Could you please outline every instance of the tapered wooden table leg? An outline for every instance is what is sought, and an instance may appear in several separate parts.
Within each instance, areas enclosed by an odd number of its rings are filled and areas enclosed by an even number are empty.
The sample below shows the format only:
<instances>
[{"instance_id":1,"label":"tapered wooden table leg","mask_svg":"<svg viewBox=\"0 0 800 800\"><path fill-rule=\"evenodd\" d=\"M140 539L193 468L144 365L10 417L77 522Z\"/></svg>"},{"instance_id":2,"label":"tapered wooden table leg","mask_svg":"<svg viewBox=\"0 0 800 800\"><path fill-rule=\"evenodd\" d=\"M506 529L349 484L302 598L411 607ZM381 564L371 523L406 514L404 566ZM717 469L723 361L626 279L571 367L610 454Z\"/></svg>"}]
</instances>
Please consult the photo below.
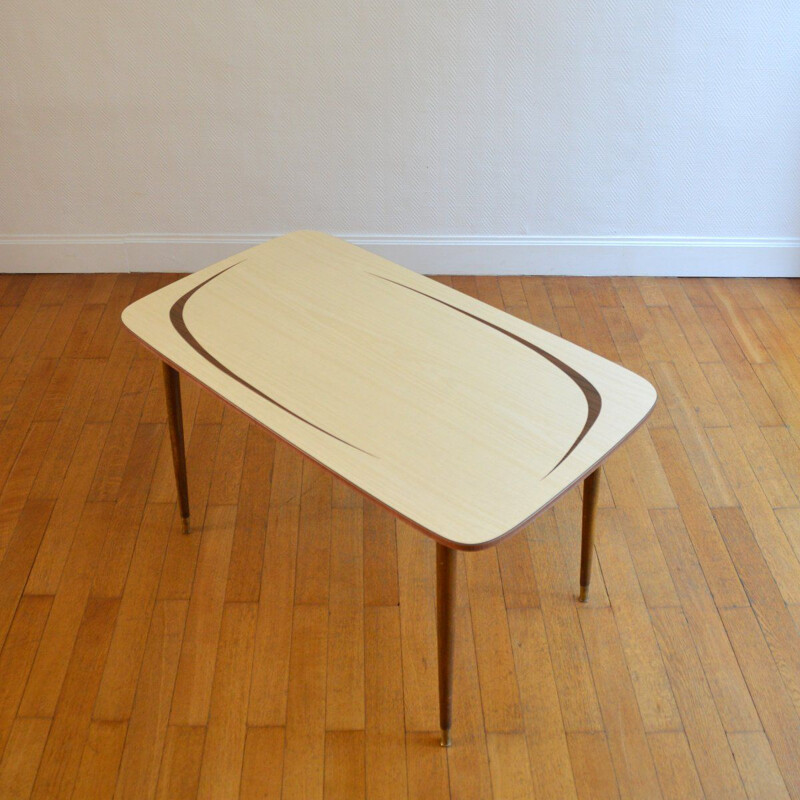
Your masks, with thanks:
<instances>
[{"instance_id":1,"label":"tapered wooden table leg","mask_svg":"<svg viewBox=\"0 0 800 800\"><path fill-rule=\"evenodd\" d=\"M445 546L437 542L436 548L437 566L437 622L438 666L441 745L448 748L451 744L452 698L454 642L457 550Z\"/></svg>"},{"instance_id":2,"label":"tapered wooden table leg","mask_svg":"<svg viewBox=\"0 0 800 800\"><path fill-rule=\"evenodd\" d=\"M586 477L584 484L582 515L582 535L579 600L586 603L588 599L588 591L590 583L594 545L594 530L600 469L598 468Z\"/></svg>"},{"instance_id":3,"label":"tapered wooden table leg","mask_svg":"<svg viewBox=\"0 0 800 800\"><path fill-rule=\"evenodd\" d=\"M185 451L179 372L166 363L162 362L170 436L172 448L173 463L184 533L189 533L189 520L190 516Z\"/></svg>"}]
</instances>

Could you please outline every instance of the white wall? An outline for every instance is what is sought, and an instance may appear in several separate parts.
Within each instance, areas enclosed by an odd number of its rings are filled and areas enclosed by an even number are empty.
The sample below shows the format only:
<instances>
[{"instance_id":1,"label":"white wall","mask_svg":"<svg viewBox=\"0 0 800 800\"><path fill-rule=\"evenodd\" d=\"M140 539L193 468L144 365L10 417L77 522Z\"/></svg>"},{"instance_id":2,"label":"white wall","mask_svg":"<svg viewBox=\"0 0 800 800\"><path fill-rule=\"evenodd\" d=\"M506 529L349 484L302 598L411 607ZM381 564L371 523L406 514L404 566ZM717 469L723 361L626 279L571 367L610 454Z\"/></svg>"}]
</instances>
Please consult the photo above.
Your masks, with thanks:
<instances>
[{"instance_id":1,"label":"white wall","mask_svg":"<svg viewBox=\"0 0 800 800\"><path fill-rule=\"evenodd\" d=\"M0 270L195 269L273 234L308 226L342 235L424 271L712 274L800 274L800 4L795 0L451 0L402 2L263 0L135 0L127 2L3 0L0 14Z\"/></svg>"}]
</instances>

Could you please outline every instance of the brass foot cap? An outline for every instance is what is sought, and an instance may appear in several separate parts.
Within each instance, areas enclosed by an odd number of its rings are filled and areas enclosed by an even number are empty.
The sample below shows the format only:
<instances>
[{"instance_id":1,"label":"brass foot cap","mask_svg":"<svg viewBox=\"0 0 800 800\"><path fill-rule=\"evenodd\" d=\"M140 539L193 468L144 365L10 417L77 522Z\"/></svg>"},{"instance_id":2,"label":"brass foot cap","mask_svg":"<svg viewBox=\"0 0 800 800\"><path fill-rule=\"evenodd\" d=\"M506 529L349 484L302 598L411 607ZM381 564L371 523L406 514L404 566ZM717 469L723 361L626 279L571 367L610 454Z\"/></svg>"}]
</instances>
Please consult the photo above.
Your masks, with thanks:
<instances>
[{"instance_id":1,"label":"brass foot cap","mask_svg":"<svg viewBox=\"0 0 800 800\"><path fill-rule=\"evenodd\" d=\"M580 586L579 602L586 603L588 600L588 587Z\"/></svg>"},{"instance_id":2,"label":"brass foot cap","mask_svg":"<svg viewBox=\"0 0 800 800\"><path fill-rule=\"evenodd\" d=\"M449 729L442 729L441 734L440 745L443 747L449 747L452 745L451 734Z\"/></svg>"},{"instance_id":3,"label":"brass foot cap","mask_svg":"<svg viewBox=\"0 0 800 800\"><path fill-rule=\"evenodd\" d=\"M182 522L183 534L190 534L190 521L189 517L183 517Z\"/></svg>"}]
</instances>

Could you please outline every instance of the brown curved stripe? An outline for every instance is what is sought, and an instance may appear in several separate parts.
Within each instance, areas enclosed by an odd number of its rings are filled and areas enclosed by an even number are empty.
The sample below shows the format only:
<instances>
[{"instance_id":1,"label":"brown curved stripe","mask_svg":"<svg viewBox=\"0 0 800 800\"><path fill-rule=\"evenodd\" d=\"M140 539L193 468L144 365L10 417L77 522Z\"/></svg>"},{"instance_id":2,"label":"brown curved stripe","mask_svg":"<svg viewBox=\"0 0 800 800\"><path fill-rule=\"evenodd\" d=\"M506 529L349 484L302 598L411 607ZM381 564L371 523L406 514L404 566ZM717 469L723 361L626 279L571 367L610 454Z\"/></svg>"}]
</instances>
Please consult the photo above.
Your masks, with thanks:
<instances>
[{"instance_id":1,"label":"brown curved stripe","mask_svg":"<svg viewBox=\"0 0 800 800\"><path fill-rule=\"evenodd\" d=\"M266 394L234 373L203 347L189 330L184 319L184 309L188 301L194 293L220 275L245 261L245 259L231 265L194 287L176 301L172 306L169 313L171 323L181 338L200 355L222 372L261 397L297 419L332 438L367 455L376 456L344 440L301 416Z\"/></svg>"},{"instance_id":2,"label":"brown curved stripe","mask_svg":"<svg viewBox=\"0 0 800 800\"><path fill-rule=\"evenodd\" d=\"M586 399L588 407L587 418L583 428L571 446L556 464L542 477L547 477L570 455L587 434L598 418L602 404L602 399L596 387L585 377L561 360L539 347L517 335L471 313L440 299L396 281L374 273L369 274L431 299L479 322L505 335L542 356L573 380L583 393Z\"/></svg>"}]
</instances>

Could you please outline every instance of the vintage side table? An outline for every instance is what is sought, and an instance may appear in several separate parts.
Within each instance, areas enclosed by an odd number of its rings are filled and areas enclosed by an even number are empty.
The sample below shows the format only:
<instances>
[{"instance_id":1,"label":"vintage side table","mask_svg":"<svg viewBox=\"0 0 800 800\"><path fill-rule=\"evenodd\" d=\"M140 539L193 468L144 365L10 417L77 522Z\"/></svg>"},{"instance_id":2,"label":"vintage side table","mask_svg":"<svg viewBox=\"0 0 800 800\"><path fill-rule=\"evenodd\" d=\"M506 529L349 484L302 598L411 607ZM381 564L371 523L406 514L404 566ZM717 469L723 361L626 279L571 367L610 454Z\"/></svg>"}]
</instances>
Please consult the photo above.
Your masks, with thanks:
<instances>
[{"instance_id":1,"label":"vintage side table","mask_svg":"<svg viewBox=\"0 0 800 800\"><path fill-rule=\"evenodd\" d=\"M317 232L301 231L271 240L182 279L132 304L122 313L125 326L162 358L176 481L185 531L189 532L189 506L178 371L184 372L247 416L436 541L438 656L441 744L450 745L456 569L457 551L483 549L518 531L584 477L579 599L585 601L590 579L599 464L645 420L657 399L654 388L643 378L572 343L343 241Z\"/></svg>"}]
</instances>

